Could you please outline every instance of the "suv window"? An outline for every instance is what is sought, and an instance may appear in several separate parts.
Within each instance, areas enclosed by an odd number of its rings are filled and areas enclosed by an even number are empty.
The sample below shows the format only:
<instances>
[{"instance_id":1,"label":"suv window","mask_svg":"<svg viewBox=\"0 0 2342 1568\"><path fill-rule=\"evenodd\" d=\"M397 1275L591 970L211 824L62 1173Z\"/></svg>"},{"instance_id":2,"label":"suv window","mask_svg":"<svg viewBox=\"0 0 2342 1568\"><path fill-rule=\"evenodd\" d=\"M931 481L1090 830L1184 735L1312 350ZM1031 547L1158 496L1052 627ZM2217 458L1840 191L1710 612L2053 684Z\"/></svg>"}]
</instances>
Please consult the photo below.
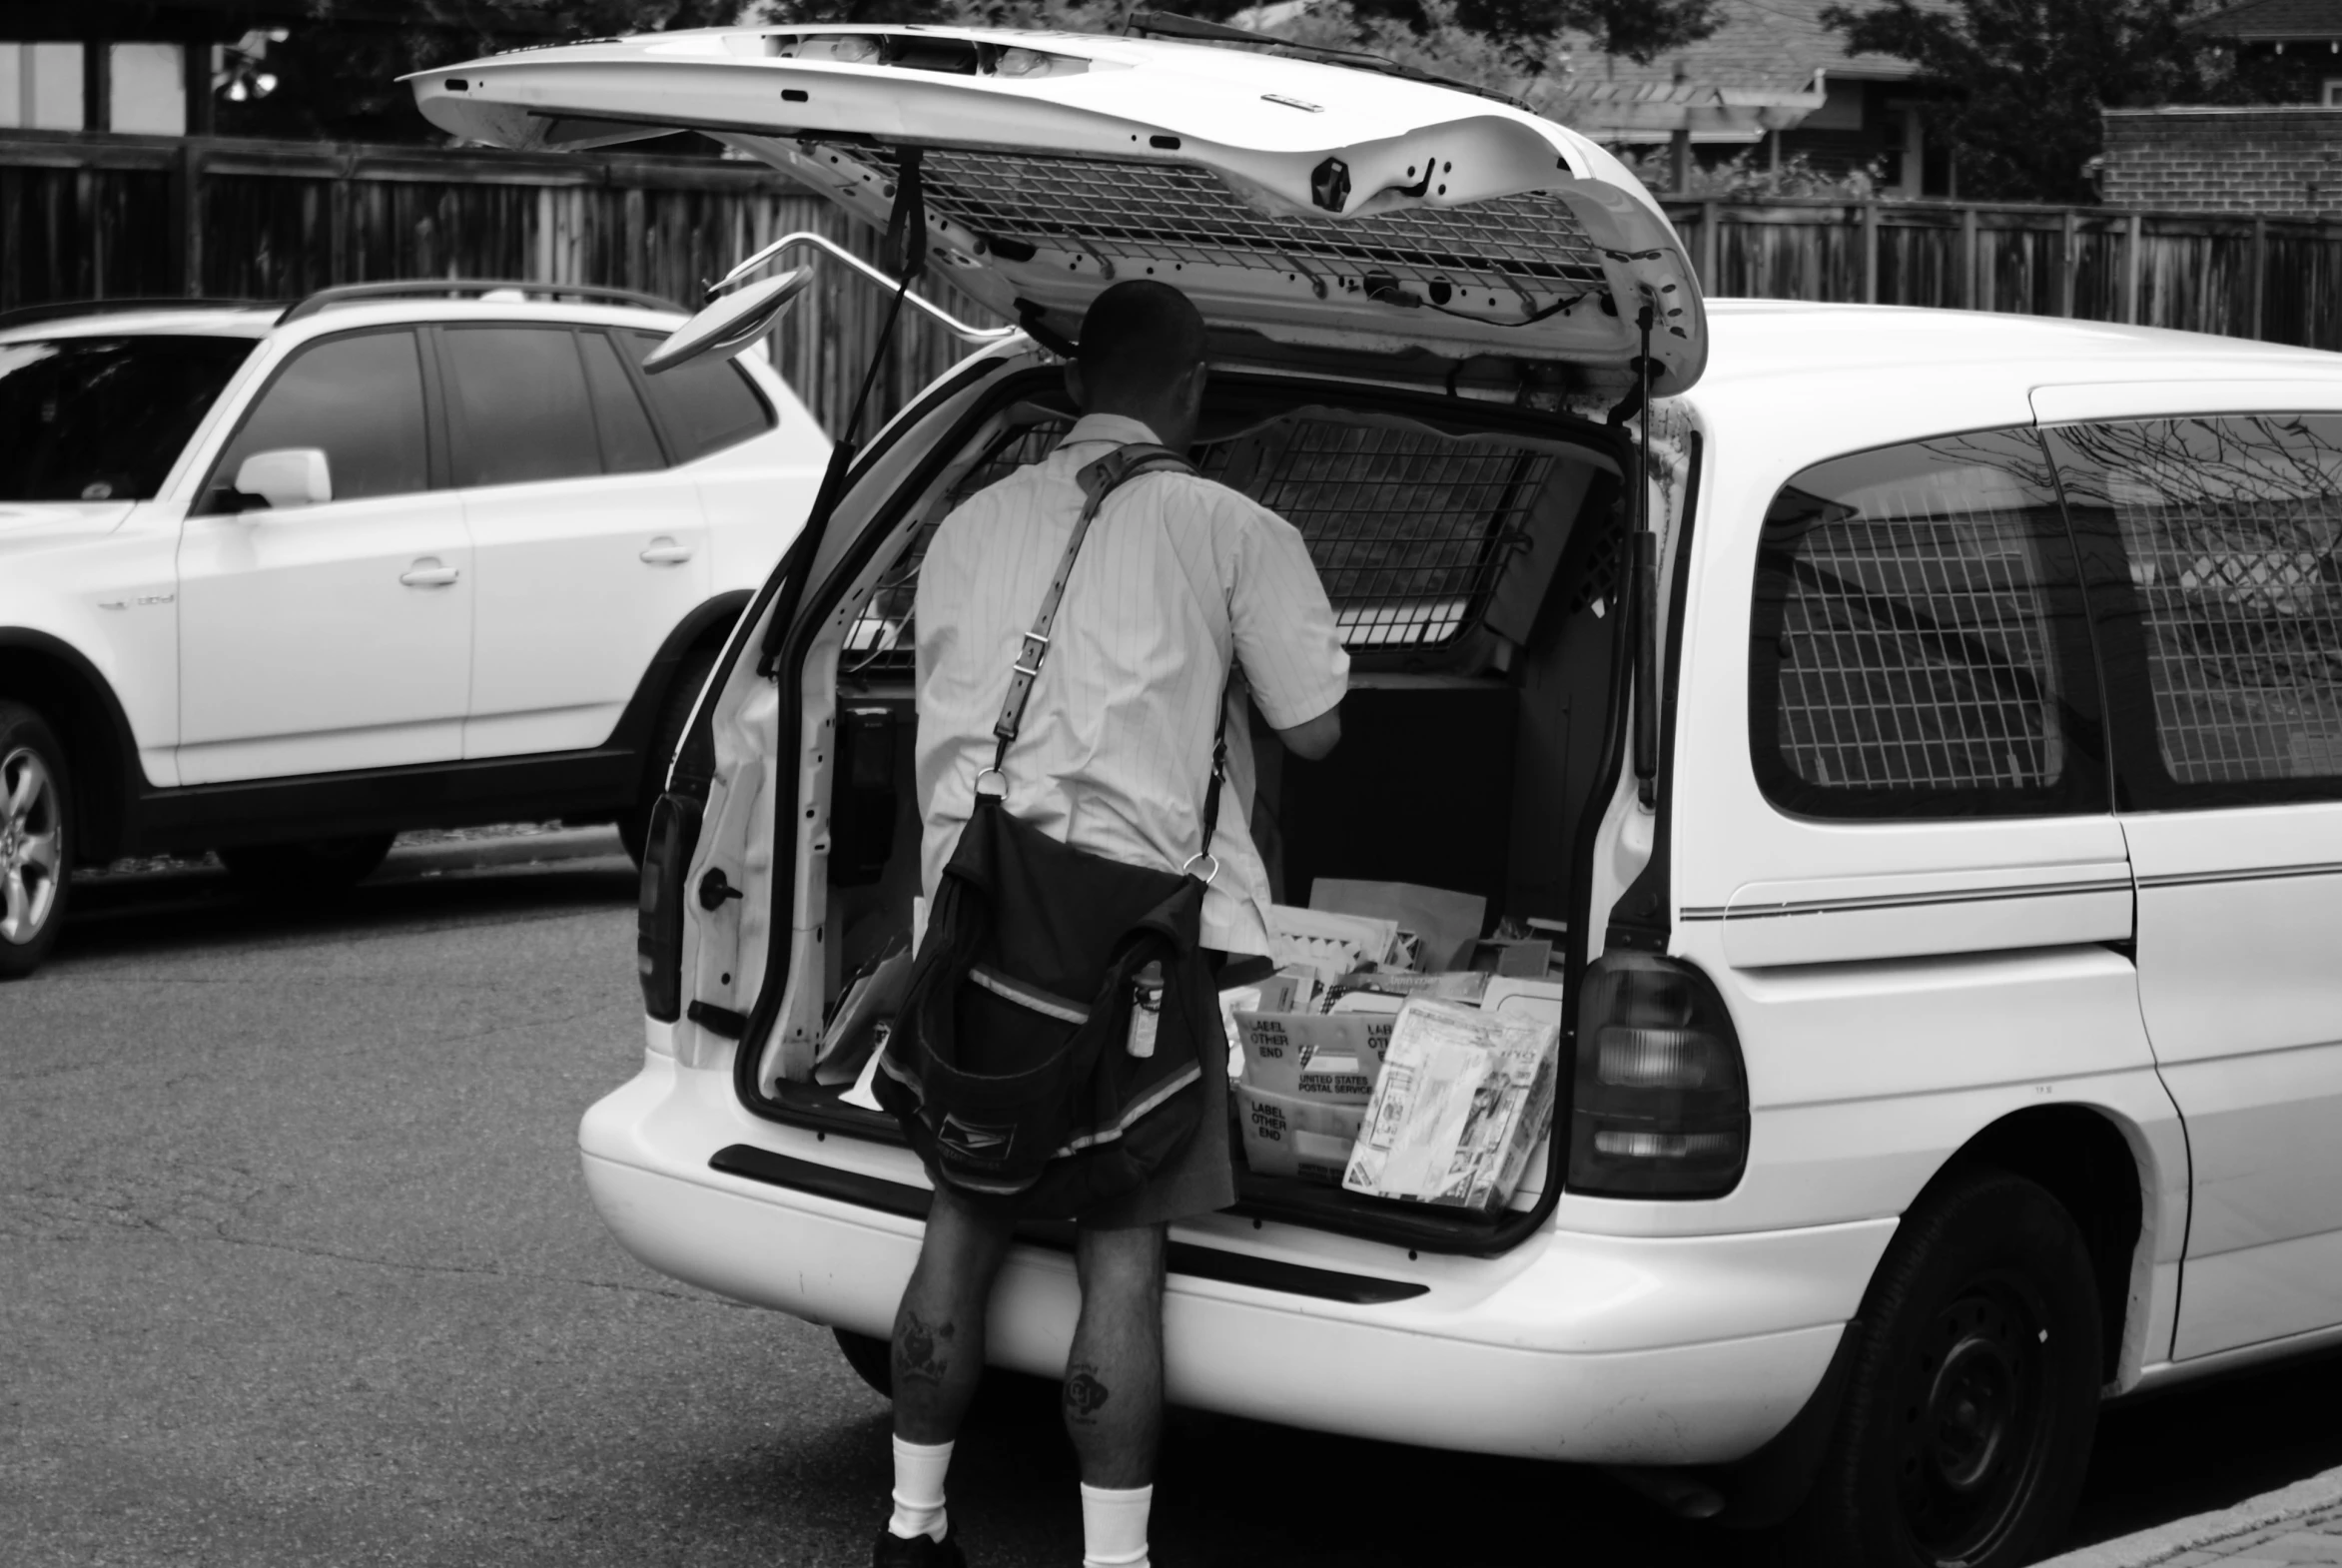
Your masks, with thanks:
<instances>
[{"instance_id":1,"label":"suv window","mask_svg":"<svg viewBox=\"0 0 2342 1568\"><path fill-rule=\"evenodd\" d=\"M610 340L600 332L581 332L578 337L599 429L605 470L614 473L663 468L664 459L647 412L632 381Z\"/></svg>"},{"instance_id":2,"label":"suv window","mask_svg":"<svg viewBox=\"0 0 2342 1568\"><path fill-rule=\"evenodd\" d=\"M422 382L416 339L410 330L359 333L315 343L297 352L262 394L214 468L213 494L228 491L244 458L259 452L292 447L320 447L327 455L333 494L337 501L420 491L429 487Z\"/></svg>"},{"instance_id":3,"label":"suv window","mask_svg":"<svg viewBox=\"0 0 2342 1568\"><path fill-rule=\"evenodd\" d=\"M2103 783L2095 764L2094 679L2059 501L2044 451L2030 430L1952 435L1833 459L1800 472L1774 498L1764 526L1756 573L1749 694L1752 761L1766 794L1783 808L1819 816L1946 817L2103 809Z\"/></svg>"},{"instance_id":4,"label":"suv window","mask_svg":"<svg viewBox=\"0 0 2342 1568\"><path fill-rule=\"evenodd\" d=\"M576 335L569 327L449 327L443 330L457 433L453 480L459 486L493 485L599 474L604 468Z\"/></svg>"},{"instance_id":5,"label":"suv window","mask_svg":"<svg viewBox=\"0 0 2342 1568\"><path fill-rule=\"evenodd\" d=\"M777 417L740 367L725 360L699 360L643 379L677 461L687 462L755 436L777 425ZM626 330L619 335L637 364L664 340L659 334Z\"/></svg>"},{"instance_id":6,"label":"suv window","mask_svg":"<svg viewBox=\"0 0 2342 1568\"><path fill-rule=\"evenodd\" d=\"M0 344L0 501L148 499L154 495L196 426L255 346L256 341L222 336L125 336Z\"/></svg>"},{"instance_id":7,"label":"suv window","mask_svg":"<svg viewBox=\"0 0 2342 1568\"><path fill-rule=\"evenodd\" d=\"M2076 527L2093 556L2109 563L2092 577L2116 713L2137 719L2118 727L2121 769L2132 803L2148 808L2342 795L2342 414L2262 415L2103 422L2049 432Z\"/></svg>"}]
</instances>

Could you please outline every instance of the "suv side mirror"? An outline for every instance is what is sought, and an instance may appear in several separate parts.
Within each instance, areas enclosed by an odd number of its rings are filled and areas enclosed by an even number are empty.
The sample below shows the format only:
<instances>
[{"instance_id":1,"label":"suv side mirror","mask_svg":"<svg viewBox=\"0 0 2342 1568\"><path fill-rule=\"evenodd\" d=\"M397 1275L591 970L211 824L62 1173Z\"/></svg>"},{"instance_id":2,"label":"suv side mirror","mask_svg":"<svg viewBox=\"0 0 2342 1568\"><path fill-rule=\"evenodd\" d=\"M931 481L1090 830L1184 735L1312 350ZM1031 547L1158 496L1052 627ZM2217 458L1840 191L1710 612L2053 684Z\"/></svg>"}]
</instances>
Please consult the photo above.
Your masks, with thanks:
<instances>
[{"instance_id":1,"label":"suv side mirror","mask_svg":"<svg viewBox=\"0 0 2342 1568\"><path fill-rule=\"evenodd\" d=\"M235 476L234 489L244 496L258 496L275 509L320 504L334 498L328 454L317 448L283 448L254 453L243 460Z\"/></svg>"}]
</instances>

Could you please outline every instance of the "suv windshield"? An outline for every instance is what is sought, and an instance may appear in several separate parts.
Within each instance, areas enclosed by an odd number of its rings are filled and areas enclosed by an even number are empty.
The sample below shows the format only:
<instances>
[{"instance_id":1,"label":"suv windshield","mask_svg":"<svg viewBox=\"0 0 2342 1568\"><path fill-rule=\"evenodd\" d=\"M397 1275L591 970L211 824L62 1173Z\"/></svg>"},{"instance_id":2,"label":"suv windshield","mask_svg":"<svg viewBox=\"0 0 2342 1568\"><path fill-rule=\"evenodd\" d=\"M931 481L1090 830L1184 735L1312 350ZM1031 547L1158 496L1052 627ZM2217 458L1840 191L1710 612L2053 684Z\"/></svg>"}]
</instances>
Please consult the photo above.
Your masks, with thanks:
<instances>
[{"instance_id":1,"label":"suv windshield","mask_svg":"<svg viewBox=\"0 0 2342 1568\"><path fill-rule=\"evenodd\" d=\"M0 501L125 500L152 498L195 427L227 382L256 346L254 340L221 336L123 336L0 344Z\"/></svg>"}]
</instances>

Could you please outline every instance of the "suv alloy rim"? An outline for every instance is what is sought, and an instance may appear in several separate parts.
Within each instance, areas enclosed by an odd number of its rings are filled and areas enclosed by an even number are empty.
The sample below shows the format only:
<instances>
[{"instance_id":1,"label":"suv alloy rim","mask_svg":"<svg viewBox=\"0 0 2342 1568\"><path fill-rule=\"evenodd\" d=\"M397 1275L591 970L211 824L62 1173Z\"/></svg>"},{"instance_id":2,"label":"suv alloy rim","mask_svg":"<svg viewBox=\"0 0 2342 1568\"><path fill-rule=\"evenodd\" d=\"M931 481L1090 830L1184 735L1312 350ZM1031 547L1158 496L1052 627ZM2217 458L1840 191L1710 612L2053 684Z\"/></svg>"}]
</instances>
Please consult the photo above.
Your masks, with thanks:
<instances>
[{"instance_id":1,"label":"suv alloy rim","mask_svg":"<svg viewBox=\"0 0 2342 1568\"><path fill-rule=\"evenodd\" d=\"M41 933L55 905L61 872L59 810L54 782L40 756L29 748L20 748L0 760L0 939L19 945L29 944Z\"/></svg>"},{"instance_id":2,"label":"suv alloy rim","mask_svg":"<svg viewBox=\"0 0 2342 1568\"><path fill-rule=\"evenodd\" d=\"M1951 1563L1987 1556L2019 1519L2041 1470L2045 1432L2043 1413L2049 1354L2045 1307L2027 1281L2002 1273L1973 1280L1939 1312L1905 1368L1900 1471L1904 1526L1926 1560Z\"/></svg>"}]
</instances>

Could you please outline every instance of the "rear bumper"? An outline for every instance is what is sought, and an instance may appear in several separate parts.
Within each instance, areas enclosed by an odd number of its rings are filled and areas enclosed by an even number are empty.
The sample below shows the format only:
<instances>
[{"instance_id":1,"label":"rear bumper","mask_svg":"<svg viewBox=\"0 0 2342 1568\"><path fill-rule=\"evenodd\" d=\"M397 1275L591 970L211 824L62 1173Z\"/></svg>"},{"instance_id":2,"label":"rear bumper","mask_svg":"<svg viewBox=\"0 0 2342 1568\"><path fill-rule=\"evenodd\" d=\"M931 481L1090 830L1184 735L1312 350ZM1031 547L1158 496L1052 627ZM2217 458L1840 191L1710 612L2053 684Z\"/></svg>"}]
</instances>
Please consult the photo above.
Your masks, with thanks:
<instances>
[{"instance_id":1,"label":"rear bumper","mask_svg":"<svg viewBox=\"0 0 2342 1568\"><path fill-rule=\"evenodd\" d=\"M1401 1248L1217 1214L1174 1231L1188 1245L1423 1287L1406 1299L1352 1303L1174 1270L1166 1297L1167 1386L1173 1402L1302 1427L1461 1450L1604 1463L1710 1463L1742 1458L1784 1427L1816 1386L1895 1226L1892 1219L1739 1235L1645 1239L1548 1230L1500 1259L1409 1255ZM709 1168L715 1151L740 1144L901 1184L925 1184L909 1153L772 1125L749 1115L733 1095L728 1072L678 1069L669 1058L650 1057L642 1074L589 1110L579 1132L585 1178L598 1210L622 1244L648 1266L715 1292L868 1334L885 1335L919 1247L918 1219ZM1062 1371L1079 1301L1071 1257L1043 1247L1018 1246L995 1295L989 1351L993 1363L1048 1376Z\"/></svg>"}]
</instances>

